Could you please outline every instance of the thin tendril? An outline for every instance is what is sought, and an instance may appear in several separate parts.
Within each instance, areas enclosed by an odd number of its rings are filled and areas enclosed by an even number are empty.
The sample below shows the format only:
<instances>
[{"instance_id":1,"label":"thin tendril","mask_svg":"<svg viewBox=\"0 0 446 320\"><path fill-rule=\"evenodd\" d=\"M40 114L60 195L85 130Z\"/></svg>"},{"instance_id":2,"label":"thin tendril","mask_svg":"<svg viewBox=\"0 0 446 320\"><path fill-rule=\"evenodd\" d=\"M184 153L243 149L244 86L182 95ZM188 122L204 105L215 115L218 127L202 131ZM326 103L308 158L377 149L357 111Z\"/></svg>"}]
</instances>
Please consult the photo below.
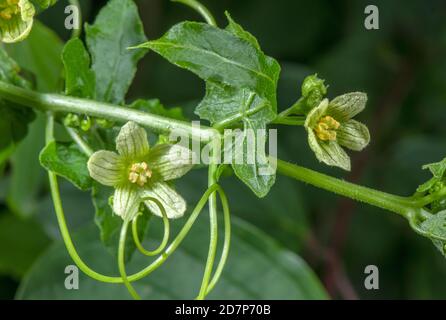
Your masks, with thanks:
<instances>
[{"instance_id":1,"label":"thin tendril","mask_svg":"<svg viewBox=\"0 0 446 320\"><path fill-rule=\"evenodd\" d=\"M128 280L125 268L125 245L129 223L129 220L124 220L121 230L120 235L119 241L118 256L118 265L120 274L124 284L131 295L135 300L141 300L141 298L133 287Z\"/></svg>"},{"instance_id":2,"label":"thin tendril","mask_svg":"<svg viewBox=\"0 0 446 320\"><path fill-rule=\"evenodd\" d=\"M208 289L209 283L213 270L214 262L217 250L218 236L217 202L216 195L212 193L209 198L209 205L210 227L210 241L207 260L201 286L197 300L203 300L206 296ZM212 162L209 166L208 173L208 186L216 185L216 172L218 168L218 158L217 160L218 154L217 150L218 140L214 140L212 147Z\"/></svg>"},{"instance_id":3,"label":"thin tendril","mask_svg":"<svg viewBox=\"0 0 446 320\"><path fill-rule=\"evenodd\" d=\"M171 1L176 2L184 4L184 5L188 6L198 12L204 19L207 23L213 26L217 26L215 18L213 16L207 8L196 0L173 0Z\"/></svg>"},{"instance_id":4,"label":"thin tendril","mask_svg":"<svg viewBox=\"0 0 446 320\"><path fill-rule=\"evenodd\" d=\"M227 260L228 254L229 254L231 234L231 228L230 215L229 204L226 195L221 188L217 190L221 199L224 216L224 243L221 257L214 275L209 284L206 294L207 296L211 292L217 283L221 275Z\"/></svg>"},{"instance_id":5,"label":"thin tendril","mask_svg":"<svg viewBox=\"0 0 446 320\"><path fill-rule=\"evenodd\" d=\"M132 223L132 232L134 241L139 251L143 254L147 256L155 256L161 253L166 247L168 243L170 232L170 225L168 217L164 207L158 199L150 197L146 197L142 199L145 201L151 201L155 203L159 208L161 212L164 226L164 234L163 239L161 243L158 248L152 251L146 250L142 245L138 235L138 231L137 224L138 218L142 213L136 216Z\"/></svg>"}]
</instances>

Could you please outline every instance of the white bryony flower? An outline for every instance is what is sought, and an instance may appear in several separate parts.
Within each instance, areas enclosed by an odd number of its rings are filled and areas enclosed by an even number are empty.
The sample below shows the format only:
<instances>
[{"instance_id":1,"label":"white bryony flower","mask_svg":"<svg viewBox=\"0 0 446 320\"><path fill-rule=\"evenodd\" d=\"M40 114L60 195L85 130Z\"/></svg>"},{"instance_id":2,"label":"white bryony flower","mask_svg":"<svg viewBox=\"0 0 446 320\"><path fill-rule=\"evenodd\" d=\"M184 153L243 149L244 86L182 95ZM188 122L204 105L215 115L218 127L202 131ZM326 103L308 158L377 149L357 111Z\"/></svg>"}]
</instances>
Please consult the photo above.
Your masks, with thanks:
<instances>
[{"instance_id":1,"label":"white bryony flower","mask_svg":"<svg viewBox=\"0 0 446 320\"><path fill-rule=\"evenodd\" d=\"M351 162L349 157L342 147L355 151L360 151L366 147L370 141L370 134L368 129L364 124L352 119L355 116L364 110L367 101L367 97L365 93L357 92L352 92L337 97L331 101L327 99L322 100L319 105L311 110L308 114L305 123L305 127L308 133L308 141L311 148L319 161L331 166L336 166L348 171L351 169Z\"/></svg>"},{"instance_id":2,"label":"white bryony flower","mask_svg":"<svg viewBox=\"0 0 446 320\"><path fill-rule=\"evenodd\" d=\"M175 144L159 144L150 149L146 131L133 122L129 122L122 127L116 141L116 148L118 153L103 150L93 153L88 162L88 167L91 177L103 185L114 187L115 191L113 201L113 211L124 219L134 220L138 212L140 206L143 202L151 212L158 216L162 216L160 209L153 201L144 201L148 197L155 198L161 203L165 210L168 218L173 219L183 216L186 209L186 202L166 181L179 178L186 174L192 167L192 153L188 148Z\"/></svg>"},{"instance_id":3,"label":"white bryony flower","mask_svg":"<svg viewBox=\"0 0 446 320\"><path fill-rule=\"evenodd\" d=\"M0 0L0 42L13 43L23 40L27 37L31 30L35 13L35 8L29 0Z\"/></svg>"}]
</instances>

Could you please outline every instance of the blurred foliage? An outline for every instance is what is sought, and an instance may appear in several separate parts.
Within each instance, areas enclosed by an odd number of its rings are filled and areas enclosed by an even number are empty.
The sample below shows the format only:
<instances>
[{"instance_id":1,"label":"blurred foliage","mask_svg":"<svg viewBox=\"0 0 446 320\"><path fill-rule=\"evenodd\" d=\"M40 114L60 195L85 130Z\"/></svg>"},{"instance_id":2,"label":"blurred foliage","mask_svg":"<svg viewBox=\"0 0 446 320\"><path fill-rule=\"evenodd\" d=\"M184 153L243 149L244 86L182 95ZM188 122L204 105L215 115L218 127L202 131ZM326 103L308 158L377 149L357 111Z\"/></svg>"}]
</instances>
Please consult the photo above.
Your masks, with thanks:
<instances>
[{"instance_id":1,"label":"blurred foliage","mask_svg":"<svg viewBox=\"0 0 446 320\"><path fill-rule=\"evenodd\" d=\"M323 0L304 1L296 0L221 0L205 1L221 25L225 24L223 12L228 9L234 19L257 37L265 53L277 59L282 68L279 84L279 110L289 107L300 95L300 83L306 75L317 72L329 85L329 97L352 91L365 91L369 97L367 109L360 117L362 122L369 124L373 141L365 152L353 156L353 171L349 174L319 165L308 148L303 128L279 128L279 157L366 185L402 195L409 195L429 177L429 173L420 169L423 164L439 161L445 156L446 144L446 59L446 22L444 15L446 4L443 0L380 1L348 0L339 1ZM280 176L269 197L257 200L244 185L229 177L224 182L234 215L245 219L309 262L334 298L352 297L339 279L346 279L359 298L380 299L446 298L446 265L443 257L434 249L429 241L414 234L404 220L368 206L354 203ZM17 250L36 253L25 258L9 253L10 246L0 249L0 299L13 297L20 278L50 239L58 239L58 232L43 172L38 167L37 154L43 145L41 141L24 141L25 154L17 153L5 170L5 176L0 181L1 222L9 223L15 231L13 235L25 237L23 243L17 243ZM193 118L193 108L205 94L205 88L201 81L188 72L175 67L154 54L149 54L140 62L136 80L132 86L129 100L155 98L168 105L184 107L184 114ZM147 39L157 39L173 24L186 19L200 20L194 12L165 0L138 0ZM94 212L88 196L64 183L62 192L70 228L76 230L92 221ZM44 72L47 83L36 83L40 91L56 91L60 89L51 76L57 73L57 58L53 59L54 64L44 65L27 57L26 50L7 46L8 51L24 68L37 74ZM66 40L70 34L63 27L65 1L60 0L55 7L43 13L39 19ZM179 183L191 199L196 199L204 189L205 173L198 170ZM364 8L371 3L377 5L380 11L380 30L367 31L364 27ZM364 290L364 268L371 263L380 269L380 289L375 291ZM91 24L98 11L106 1L83 0L84 17ZM37 118L27 139L41 139L42 126ZM44 54L59 56L45 36ZM27 192L17 193L18 185L25 185ZM17 263L20 267L11 272L10 263ZM16 175L28 171L24 181ZM25 169L20 170L20 159L24 160ZM25 41L22 46L31 46L33 41Z\"/></svg>"}]
</instances>

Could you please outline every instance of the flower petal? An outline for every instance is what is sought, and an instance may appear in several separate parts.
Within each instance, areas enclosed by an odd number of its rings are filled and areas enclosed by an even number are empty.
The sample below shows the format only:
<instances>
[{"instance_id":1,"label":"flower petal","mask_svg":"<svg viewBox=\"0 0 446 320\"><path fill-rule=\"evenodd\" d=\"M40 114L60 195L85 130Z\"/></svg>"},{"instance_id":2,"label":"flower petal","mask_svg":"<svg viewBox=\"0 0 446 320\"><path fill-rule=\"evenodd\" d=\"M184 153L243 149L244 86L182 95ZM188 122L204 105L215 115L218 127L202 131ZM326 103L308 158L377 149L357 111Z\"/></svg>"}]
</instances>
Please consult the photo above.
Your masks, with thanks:
<instances>
[{"instance_id":1,"label":"flower petal","mask_svg":"<svg viewBox=\"0 0 446 320\"><path fill-rule=\"evenodd\" d=\"M352 150L356 151L360 151L364 149L368 145L370 141L370 134L368 128L363 124L357 121L353 120L349 120L341 125L337 132L337 140L339 144Z\"/></svg>"},{"instance_id":2,"label":"flower petal","mask_svg":"<svg viewBox=\"0 0 446 320\"><path fill-rule=\"evenodd\" d=\"M183 216L186 209L186 203L184 199L173 189L167 184L163 182L155 182L141 192L142 197L151 197L155 198L160 201L164 208L169 219L174 219L179 218ZM149 208L152 213L158 216L162 217L162 214L159 208L154 202L150 201L144 201L145 205Z\"/></svg>"},{"instance_id":3,"label":"flower petal","mask_svg":"<svg viewBox=\"0 0 446 320\"><path fill-rule=\"evenodd\" d=\"M331 116L335 119L340 122L345 122L352 118L364 110L367 100L367 94L360 92L352 92L337 97L330 102L327 110L327 114Z\"/></svg>"},{"instance_id":4,"label":"flower petal","mask_svg":"<svg viewBox=\"0 0 446 320\"><path fill-rule=\"evenodd\" d=\"M130 185L124 185L126 186L116 188L114 195L113 202L113 210L117 215L121 217L125 220L131 220L135 218L138 212L140 203L141 203L140 194L139 190L135 187Z\"/></svg>"},{"instance_id":5,"label":"flower petal","mask_svg":"<svg viewBox=\"0 0 446 320\"><path fill-rule=\"evenodd\" d=\"M136 160L148 154L149 150L149 145L146 132L143 128L138 126L135 122L130 121L122 127L120 132L116 140L116 147L119 154L127 158L134 160Z\"/></svg>"},{"instance_id":6,"label":"flower petal","mask_svg":"<svg viewBox=\"0 0 446 320\"><path fill-rule=\"evenodd\" d=\"M159 175L162 180L166 181L179 178L191 170L193 166L192 161L192 152L187 148L177 144L159 144L153 148L150 152L148 159L149 168L154 171L155 174Z\"/></svg>"},{"instance_id":7,"label":"flower petal","mask_svg":"<svg viewBox=\"0 0 446 320\"><path fill-rule=\"evenodd\" d=\"M309 144L316 156L319 161L324 163L330 166L336 166L348 171L350 171L351 167L351 163L349 157L339 144L335 141L320 141L311 129L308 133L308 138Z\"/></svg>"},{"instance_id":8,"label":"flower petal","mask_svg":"<svg viewBox=\"0 0 446 320\"><path fill-rule=\"evenodd\" d=\"M90 158L88 162L88 169L91 177L100 183L107 186L115 186L126 180L126 173L124 159L120 156L113 152L109 151L101 150L102 151L95 152Z\"/></svg>"},{"instance_id":9,"label":"flower petal","mask_svg":"<svg viewBox=\"0 0 446 320\"><path fill-rule=\"evenodd\" d=\"M23 40L27 37L31 30L33 24L33 20L35 13L35 9L33 5L27 0L20 0L17 5L20 12L16 13L11 12L10 9L6 8L0 9L0 41L7 43L12 43L17 42ZM7 19L6 16L10 16Z\"/></svg>"},{"instance_id":10,"label":"flower petal","mask_svg":"<svg viewBox=\"0 0 446 320\"><path fill-rule=\"evenodd\" d=\"M313 108L308 114L306 118L305 124L305 128L310 129L315 127L317 123L320 119L326 112L329 104L328 99L323 99L317 107Z\"/></svg>"}]
</instances>

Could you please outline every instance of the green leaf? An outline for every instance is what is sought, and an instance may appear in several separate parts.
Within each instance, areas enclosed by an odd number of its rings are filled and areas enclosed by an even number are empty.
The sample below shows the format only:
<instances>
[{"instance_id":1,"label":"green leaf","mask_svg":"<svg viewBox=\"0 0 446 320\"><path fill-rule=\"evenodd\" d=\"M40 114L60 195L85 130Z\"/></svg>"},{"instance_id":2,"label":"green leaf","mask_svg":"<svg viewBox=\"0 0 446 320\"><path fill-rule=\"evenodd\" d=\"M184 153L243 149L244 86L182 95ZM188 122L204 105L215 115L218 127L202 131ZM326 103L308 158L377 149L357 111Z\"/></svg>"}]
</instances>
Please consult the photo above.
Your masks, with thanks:
<instances>
[{"instance_id":1,"label":"green leaf","mask_svg":"<svg viewBox=\"0 0 446 320\"><path fill-rule=\"evenodd\" d=\"M142 42L146 41L141 21L138 14L138 9L132 0L111 0L107 4L100 12L97 17L94 24L86 26L86 37L87 45L93 60L92 68L96 76L96 98L100 100L118 104L123 103L127 91L133 79L136 69L136 64L145 54L145 50L128 50L127 48Z\"/></svg>"},{"instance_id":2,"label":"green leaf","mask_svg":"<svg viewBox=\"0 0 446 320\"><path fill-rule=\"evenodd\" d=\"M206 119L215 124L217 123L225 127L233 123L243 122L244 129L242 135L233 137L233 142L230 147L232 148L232 165L237 177L243 181L258 197L263 197L269 192L275 181L275 171L270 165L265 150L267 141L266 132L266 127L267 123L274 119L276 115L271 109L269 101L248 89L239 89L210 82L207 82L207 92L205 97L197 108L196 112L202 119Z\"/></svg>"},{"instance_id":3,"label":"green leaf","mask_svg":"<svg viewBox=\"0 0 446 320\"><path fill-rule=\"evenodd\" d=\"M433 215L421 224L421 228L428 233L426 237L431 237L435 236L439 237L446 238L446 211L443 211ZM446 259L446 242L435 238L431 238L434 245L442 254Z\"/></svg>"},{"instance_id":4,"label":"green leaf","mask_svg":"<svg viewBox=\"0 0 446 320\"><path fill-rule=\"evenodd\" d=\"M65 93L70 96L76 96L91 99L95 99L95 74L90 68L90 57L84 45L80 39L76 38L69 41L65 46L62 53L62 59L65 69L65 76L66 82Z\"/></svg>"},{"instance_id":5,"label":"green leaf","mask_svg":"<svg viewBox=\"0 0 446 320\"><path fill-rule=\"evenodd\" d=\"M244 130L241 136L235 138L232 151L234 156L232 166L237 177L245 183L258 197L262 197L266 196L275 182L276 174L275 169L270 162L266 154L265 149L267 138L267 130L266 125L263 119L258 120L244 119Z\"/></svg>"},{"instance_id":6,"label":"green leaf","mask_svg":"<svg viewBox=\"0 0 446 320\"><path fill-rule=\"evenodd\" d=\"M11 214L5 214L0 216L0 274L8 274L18 278L22 277L32 264L49 244L49 240L39 225L31 221L24 221Z\"/></svg>"},{"instance_id":7,"label":"green leaf","mask_svg":"<svg viewBox=\"0 0 446 320\"><path fill-rule=\"evenodd\" d=\"M204 98L197 108L196 113L200 118L208 120L213 124L220 122L227 122L236 123L252 119L258 120L267 123L274 119L276 114L272 109L270 102L253 91L245 88L240 89L215 83L208 81L206 87L206 94Z\"/></svg>"},{"instance_id":8,"label":"green leaf","mask_svg":"<svg viewBox=\"0 0 446 320\"><path fill-rule=\"evenodd\" d=\"M129 107L138 110L145 112L170 118L182 121L186 121L187 119L183 114L183 110L179 107L170 108L166 108L158 99L154 99L146 100L140 99L133 102Z\"/></svg>"},{"instance_id":9,"label":"green leaf","mask_svg":"<svg viewBox=\"0 0 446 320\"><path fill-rule=\"evenodd\" d=\"M92 180L89 174L87 166L88 158L74 143L57 143L53 141L44 148L40 154L39 158L41 165L50 171L52 171L68 180L80 189L84 191L90 189L92 186Z\"/></svg>"},{"instance_id":10,"label":"green leaf","mask_svg":"<svg viewBox=\"0 0 446 320\"><path fill-rule=\"evenodd\" d=\"M234 219L231 252L220 280L213 292L209 295L209 299L326 299L327 295L313 272L302 259L292 252L285 249L259 230L238 219ZM209 245L203 239L203 235L208 234L208 220L203 215L195 224L185 241L169 259L166 263L150 276L133 284L144 299L190 299L196 296L201 283L203 266ZM16 298L25 299L130 299L129 294L123 285L104 284L91 279L81 273L79 290L66 290L64 286L65 273L59 271L72 263L63 244L58 243L36 262L22 283ZM98 242L94 231L90 228L77 235L74 240L81 255L88 263L101 272L113 275L117 274L116 261L107 256ZM147 258L141 255L136 255L128 267L129 273L140 269L148 264ZM158 223L155 232L150 232L150 240L146 247L154 247L162 236L162 224ZM181 226L175 224L173 234L177 234Z\"/></svg>"},{"instance_id":11,"label":"green leaf","mask_svg":"<svg viewBox=\"0 0 446 320\"><path fill-rule=\"evenodd\" d=\"M267 57L257 48L250 43L225 30L202 23L192 22L183 22L172 27L162 38L140 45L141 48L148 48L158 53L175 65L188 70L194 73L204 80L219 83L237 88L248 88L270 101L272 110L276 111L276 90L280 67L276 61Z\"/></svg>"},{"instance_id":12,"label":"green leaf","mask_svg":"<svg viewBox=\"0 0 446 320\"><path fill-rule=\"evenodd\" d=\"M93 202L95 209L95 222L100 231L100 237L103 244L102 247L103 250L104 245L113 256L117 258L119 236L121 227L123 222L122 218L114 214L114 213L110 204L110 198L113 194L113 188L105 187L95 182L93 183L92 196ZM143 216L138 219L138 232L140 239L143 239L150 215L146 211ZM125 255L126 253L126 261L130 260L136 248L133 240L129 234L126 244Z\"/></svg>"}]
</instances>

